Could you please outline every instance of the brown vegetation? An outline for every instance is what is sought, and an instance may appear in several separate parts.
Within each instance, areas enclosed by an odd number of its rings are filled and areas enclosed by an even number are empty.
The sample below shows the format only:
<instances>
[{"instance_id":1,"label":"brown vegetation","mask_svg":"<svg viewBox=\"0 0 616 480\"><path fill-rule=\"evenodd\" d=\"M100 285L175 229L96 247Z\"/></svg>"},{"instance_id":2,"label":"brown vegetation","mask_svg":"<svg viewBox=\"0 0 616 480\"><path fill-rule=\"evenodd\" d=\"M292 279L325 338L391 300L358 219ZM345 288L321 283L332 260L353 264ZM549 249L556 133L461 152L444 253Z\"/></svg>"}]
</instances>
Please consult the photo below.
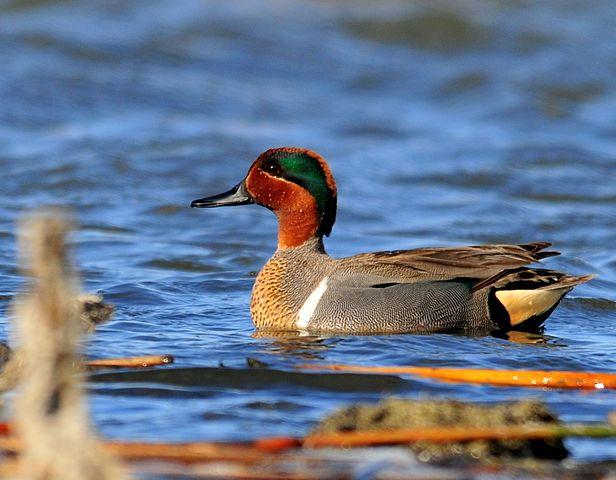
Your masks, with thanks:
<instances>
[{"instance_id":1,"label":"brown vegetation","mask_svg":"<svg viewBox=\"0 0 616 480\"><path fill-rule=\"evenodd\" d=\"M78 280L68 260L66 237L71 225L63 215L53 214L30 218L21 225L20 242L23 270L31 279L28 293L16 302L15 315L20 342L21 388L16 401L15 429L22 443L19 461L19 476L30 479L95 480L124 478L117 461L101 448L90 426L83 392L77 372L79 361L76 345L82 330L80 312L75 300L79 292Z\"/></svg>"}]
</instances>

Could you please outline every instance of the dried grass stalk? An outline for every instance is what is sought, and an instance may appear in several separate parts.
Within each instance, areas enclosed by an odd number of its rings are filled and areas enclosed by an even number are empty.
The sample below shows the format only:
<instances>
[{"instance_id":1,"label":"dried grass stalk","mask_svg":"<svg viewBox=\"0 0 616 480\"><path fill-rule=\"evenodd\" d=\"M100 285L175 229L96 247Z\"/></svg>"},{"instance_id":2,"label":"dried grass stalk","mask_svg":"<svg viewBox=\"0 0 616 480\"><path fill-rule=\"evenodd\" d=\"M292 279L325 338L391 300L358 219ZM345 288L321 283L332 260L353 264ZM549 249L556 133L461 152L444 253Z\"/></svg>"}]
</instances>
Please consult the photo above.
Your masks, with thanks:
<instances>
[{"instance_id":1,"label":"dried grass stalk","mask_svg":"<svg viewBox=\"0 0 616 480\"><path fill-rule=\"evenodd\" d=\"M17 301L15 309L22 367L22 388L16 400L16 430L23 442L24 448L20 456L20 476L29 479L96 480L124 478L116 461L101 448L90 427L83 392L77 370L80 362L75 348L82 330L79 309L75 300L79 291L79 283L68 259L66 236L71 224L61 212L54 211L28 219L21 224L19 241L24 273L31 277L29 293Z\"/></svg>"},{"instance_id":2,"label":"dried grass stalk","mask_svg":"<svg viewBox=\"0 0 616 480\"><path fill-rule=\"evenodd\" d=\"M299 368L319 371L326 370L357 373L415 375L451 382L486 384L500 386L541 387L597 390L608 389L616 389L616 374L608 372L564 371L520 370L471 369L461 368L422 367L410 366L372 366L331 364L327 365L316 365L306 364Z\"/></svg>"}]
</instances>

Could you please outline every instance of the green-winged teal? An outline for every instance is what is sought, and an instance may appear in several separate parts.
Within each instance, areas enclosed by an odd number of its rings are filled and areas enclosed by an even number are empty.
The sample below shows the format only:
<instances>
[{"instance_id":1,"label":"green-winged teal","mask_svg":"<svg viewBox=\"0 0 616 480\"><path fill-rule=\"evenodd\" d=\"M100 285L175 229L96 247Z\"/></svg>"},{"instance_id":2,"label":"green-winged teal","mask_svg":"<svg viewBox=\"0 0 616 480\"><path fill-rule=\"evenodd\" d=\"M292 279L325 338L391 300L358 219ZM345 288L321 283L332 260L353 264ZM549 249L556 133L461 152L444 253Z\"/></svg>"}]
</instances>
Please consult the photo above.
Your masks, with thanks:
<instances>
[{"instance_id":1,"label":"green-winged teal","mask_svg":"<svg viewBox=\"0 0 616 480\"><path fill-rule=\"evenodd\" d=\"M226 193L193 201L191 207L207 208L257 203L275 212L278 218L278 249L258 275L252 292L251 311L255 327L266 330L305 330L319 332L378 333L429 332L467 332L538 328L564 296L575 286L589 280L592 276L573 276L550 270L531 268L523 266L559 253L543 250L551 244L542 242L517 245L488 245L453 248L428 248L367 253L335 260L324 251L323 236L330 234L336 217L337 193L335 181L327 163L320 155L308 149L284 147L267 150L256 159L244 180Z\"/></svg>"}]
</instances>

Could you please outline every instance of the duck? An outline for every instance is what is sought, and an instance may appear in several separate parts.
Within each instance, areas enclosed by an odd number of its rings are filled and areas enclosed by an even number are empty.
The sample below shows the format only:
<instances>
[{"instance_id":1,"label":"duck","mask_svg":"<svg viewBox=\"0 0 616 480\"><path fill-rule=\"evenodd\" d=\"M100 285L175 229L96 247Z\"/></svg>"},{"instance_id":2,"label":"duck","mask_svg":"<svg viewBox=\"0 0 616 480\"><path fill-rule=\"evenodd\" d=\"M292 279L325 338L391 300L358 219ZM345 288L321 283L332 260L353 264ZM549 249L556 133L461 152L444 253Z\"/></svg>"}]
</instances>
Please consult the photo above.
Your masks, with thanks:
<instances>
[{"instance_id":1,"label":"duck","mask_svg":"<svg viewBox=\"0 0 616 480\"><path fill-rule=\"evenodd\" d=\"M252 163L245 178L227 192L191 201L192 208L212 208L256 204L273 211L278 221L278 248L257 275L250 300L250 313L255 326L258 331L346 334L449 333L506 332L511 330L534 331L540 329L565 295L578 285L590 280L594 275L576 276L553 270L527 266L560 253L546 248L552 245L546 241L521 244L491 244L456 247L436 247L363 253L345 258L333 258L326 253L323 238L331 234L337 211L337 187L331 169L323 157L311 149L296 147L280 147L266 150Z\"/></svg>"}]
</instances>

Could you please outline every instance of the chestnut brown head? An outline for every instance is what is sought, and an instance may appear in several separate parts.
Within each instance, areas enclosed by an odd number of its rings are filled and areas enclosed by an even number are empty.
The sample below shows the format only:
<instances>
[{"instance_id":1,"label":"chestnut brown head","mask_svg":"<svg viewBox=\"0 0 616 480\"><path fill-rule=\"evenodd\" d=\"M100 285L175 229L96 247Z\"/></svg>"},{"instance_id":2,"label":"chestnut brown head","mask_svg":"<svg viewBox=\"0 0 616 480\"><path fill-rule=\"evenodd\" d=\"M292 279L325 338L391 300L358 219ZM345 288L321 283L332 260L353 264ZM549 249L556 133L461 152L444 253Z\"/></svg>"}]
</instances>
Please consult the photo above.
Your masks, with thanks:
<instances>
[{"instance_id":1,"label":"chestnut brown head","mask_svg":"<svg viewBox=\"0 0 616 480\"><path fill-rule=\"evenodd\" d=\"M330 234L336 217L337 199L336 185L328 165L320 155L308 149L292 147L282 147L268 150L260 155L250 168L246 178L232 189L222 194L193 201L191 207L208 208L256 203L274 211L279 220L279 246L284 248L298 246L310 238Z\"/></svg>"}]
</instances>

